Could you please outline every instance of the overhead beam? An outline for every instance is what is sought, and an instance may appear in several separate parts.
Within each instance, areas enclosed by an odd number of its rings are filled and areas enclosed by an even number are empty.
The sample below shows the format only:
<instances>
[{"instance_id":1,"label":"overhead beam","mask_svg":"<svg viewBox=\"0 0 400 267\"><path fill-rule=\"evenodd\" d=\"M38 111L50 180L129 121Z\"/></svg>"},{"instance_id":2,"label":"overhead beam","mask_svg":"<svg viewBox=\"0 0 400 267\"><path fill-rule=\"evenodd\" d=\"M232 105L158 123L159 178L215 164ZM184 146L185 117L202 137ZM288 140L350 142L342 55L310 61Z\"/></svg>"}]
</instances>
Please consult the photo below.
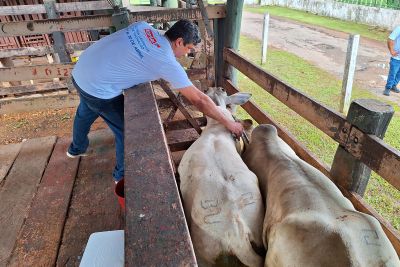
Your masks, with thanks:
<instances>
[{"instance_id":1,"label":"overhead beam","mask_svg":"<svg viewBox=\"0 0 400 267\"><path fill-rule=\"evenodd\" d=\"M104 29L112 26L111 15L96 15L94 16L90 16L70 18L64 18L49 20L26 21L10 22L6 22L0 23L0 37L39 34L49 34L58 31L67 32L71 31L92 30ZM183 19L197 20L202 19L200 9L196 8L197 9L172 9L162 10L136 11L130 13L130 24L137 21L158 22L165 22ZM210 18L221 18L225 16L225 6L210 6L206 8Z\"/></svg>"}]
</instances>

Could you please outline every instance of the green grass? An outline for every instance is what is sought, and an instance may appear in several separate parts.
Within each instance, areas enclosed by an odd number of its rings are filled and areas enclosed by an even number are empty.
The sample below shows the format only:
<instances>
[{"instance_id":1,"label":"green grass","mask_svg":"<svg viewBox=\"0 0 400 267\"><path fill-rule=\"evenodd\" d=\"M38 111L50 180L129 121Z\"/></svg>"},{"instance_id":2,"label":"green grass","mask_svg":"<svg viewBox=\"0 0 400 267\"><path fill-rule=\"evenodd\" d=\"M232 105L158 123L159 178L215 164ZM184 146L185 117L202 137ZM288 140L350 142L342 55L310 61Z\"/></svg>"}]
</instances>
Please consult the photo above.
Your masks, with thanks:
<instances>
[{"instance_id":1,"label":"green grass","mask_svg":"<svg viewBox=\"0 0 400 267\"><path fill-rule=\"evenodd\" d=\"M338 111L341 88L341 81L334 76L320 69L303 59L287 52L279 50L273 48L269 48L268 53L267 64L263 66L268 72L329 107ZM314 126L281 103L239 72L239 88L243 91L253 93L252 99L268 113L278 122L296 136L296 138L304 144L318 157L329 165L332 163L337 144ZM369 183L365 197L366 201L374 207L384 218L388 219L396 229L400 230L400 192L376 174L373 174ZM240 53L253 62L260 65L261 45L259 41L241 36L240 44ZM386 132L385 142L400 150L400 117L396 112ZM376 100L377 96L356 86L353 89L352 99L363 98L372 98ZM239 116L244 118L246 113L242 110L239 110ZM398 111L399 107L393 103L388 102Z\"/></svg>"},{"instance_id":2,"label":"green grass","mask_svg":"<svg viewBox=\"0 0 400 267\"><path fill-rule=\"evenodd\" d=\"M389 33L387 30L362 24L355 23L327 17L316 15L306 12L282 7L274 6L268 6L256 7L246 6L245 11L263 14L267 12L271 15L286 18L308 24L312 25L316 25L331 29L348 33L357 34L361 36L380 41L386 41L388 37Z\"/></svg>"}]
</instances>

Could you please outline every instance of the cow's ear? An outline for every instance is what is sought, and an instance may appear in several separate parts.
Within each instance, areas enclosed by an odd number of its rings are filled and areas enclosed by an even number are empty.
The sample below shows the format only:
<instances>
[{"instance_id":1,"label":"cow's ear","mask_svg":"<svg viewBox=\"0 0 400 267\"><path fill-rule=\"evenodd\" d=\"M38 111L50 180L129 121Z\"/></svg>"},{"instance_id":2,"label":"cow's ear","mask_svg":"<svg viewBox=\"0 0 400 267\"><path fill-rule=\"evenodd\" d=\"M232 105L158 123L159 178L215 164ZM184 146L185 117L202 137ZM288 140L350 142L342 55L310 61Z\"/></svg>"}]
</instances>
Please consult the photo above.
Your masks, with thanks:
<instances>
[{"instance_id":1,"label":"cow's ear","mask_svg":"<svg viewBox=\"0 0 400 267\"><path fill-rule=\"evenodd\" d=\"M252 128L253 126L253 121L250 119L244 119L243 121L242 119L242 124L245 130L248 130Z\"/></svg>"},{"instance_id":2,"label":"cow's ear","mask_svg":"<svg viewBox=\"0 0 400 267\"><path fill-rule=\"evenodd\" d=\"M226 103L227 105L230 104L241 105L245 103L250 99L252 95L250 93L246 93L238 92L240 93L236 93L227 97Z\"/></svg>"}]
</instances>

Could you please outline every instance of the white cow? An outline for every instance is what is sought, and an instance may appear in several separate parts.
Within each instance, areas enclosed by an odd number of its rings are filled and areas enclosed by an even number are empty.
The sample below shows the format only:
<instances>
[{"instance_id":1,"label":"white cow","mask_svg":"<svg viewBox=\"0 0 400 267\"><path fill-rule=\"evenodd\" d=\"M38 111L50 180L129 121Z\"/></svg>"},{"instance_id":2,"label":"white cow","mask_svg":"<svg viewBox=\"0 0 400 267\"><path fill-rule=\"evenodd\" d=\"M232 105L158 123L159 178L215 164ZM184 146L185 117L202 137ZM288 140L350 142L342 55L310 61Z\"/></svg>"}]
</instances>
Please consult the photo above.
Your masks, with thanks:
<instances>
[{"instance_id":1,"label":"white cow","mask_svg":"<svg viewBox=\"0 0 400 267\"><path fill-rule=\"evenodd\" d=\"M234 141L229 131L215 120L207 117L207 125L198 139L191 146L184 155L178 169L180 177L180 189L182 194L184 207L196 255L199 261L207 265L230 266L263 266L264 260L262 240L262 227L263 217L265 212L258 184L257 178L247 167L236 150ZM223 107L219 107L225 115L233 120L231 113ZM231 102L236 96L226 99Z\"/></svg>"},{"instance_id":2,"label":"white cow","mask_svg":"<svg viewBox=\"0 0 400 267\"><path fill-rule=\"evenodd\" d=\"M356 211L350 201L344 197L335 185L319 171L299 158L289 146L279 138L275 127L271 125L260 125L253 131L251 144L242 157L249 167L259 178L262 193L266 198L266 212L263 231L263 240L267 250L265 265L269 267L280 266L297 266L301 267L326 266L348 266L371 267L384 266L391 267L400 266L400 262L396 253L377 220L371 216Z\"/></svg>"}]
</instances>

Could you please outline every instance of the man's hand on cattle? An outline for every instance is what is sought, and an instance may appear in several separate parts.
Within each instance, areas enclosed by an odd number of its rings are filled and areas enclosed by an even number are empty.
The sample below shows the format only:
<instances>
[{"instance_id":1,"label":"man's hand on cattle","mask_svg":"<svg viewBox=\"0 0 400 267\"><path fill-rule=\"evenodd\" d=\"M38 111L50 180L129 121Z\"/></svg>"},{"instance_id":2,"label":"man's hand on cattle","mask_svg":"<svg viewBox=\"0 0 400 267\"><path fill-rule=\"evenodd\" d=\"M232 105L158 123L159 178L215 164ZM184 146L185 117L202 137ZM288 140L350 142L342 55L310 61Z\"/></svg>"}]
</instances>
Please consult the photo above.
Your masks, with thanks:
<instances>
[{"instance_id":1,"label":"man's hand on cattle","mask_svg":"<svg viewBox=\"0 0 400 267\"><path fill-rule=\"evenodd\" d=\"M226 127L230 132L238 138L242 135L244 129L243 128L242 124L238 122L232 122L230 121L228 125Z\"/></svg>"}]
</instances>

